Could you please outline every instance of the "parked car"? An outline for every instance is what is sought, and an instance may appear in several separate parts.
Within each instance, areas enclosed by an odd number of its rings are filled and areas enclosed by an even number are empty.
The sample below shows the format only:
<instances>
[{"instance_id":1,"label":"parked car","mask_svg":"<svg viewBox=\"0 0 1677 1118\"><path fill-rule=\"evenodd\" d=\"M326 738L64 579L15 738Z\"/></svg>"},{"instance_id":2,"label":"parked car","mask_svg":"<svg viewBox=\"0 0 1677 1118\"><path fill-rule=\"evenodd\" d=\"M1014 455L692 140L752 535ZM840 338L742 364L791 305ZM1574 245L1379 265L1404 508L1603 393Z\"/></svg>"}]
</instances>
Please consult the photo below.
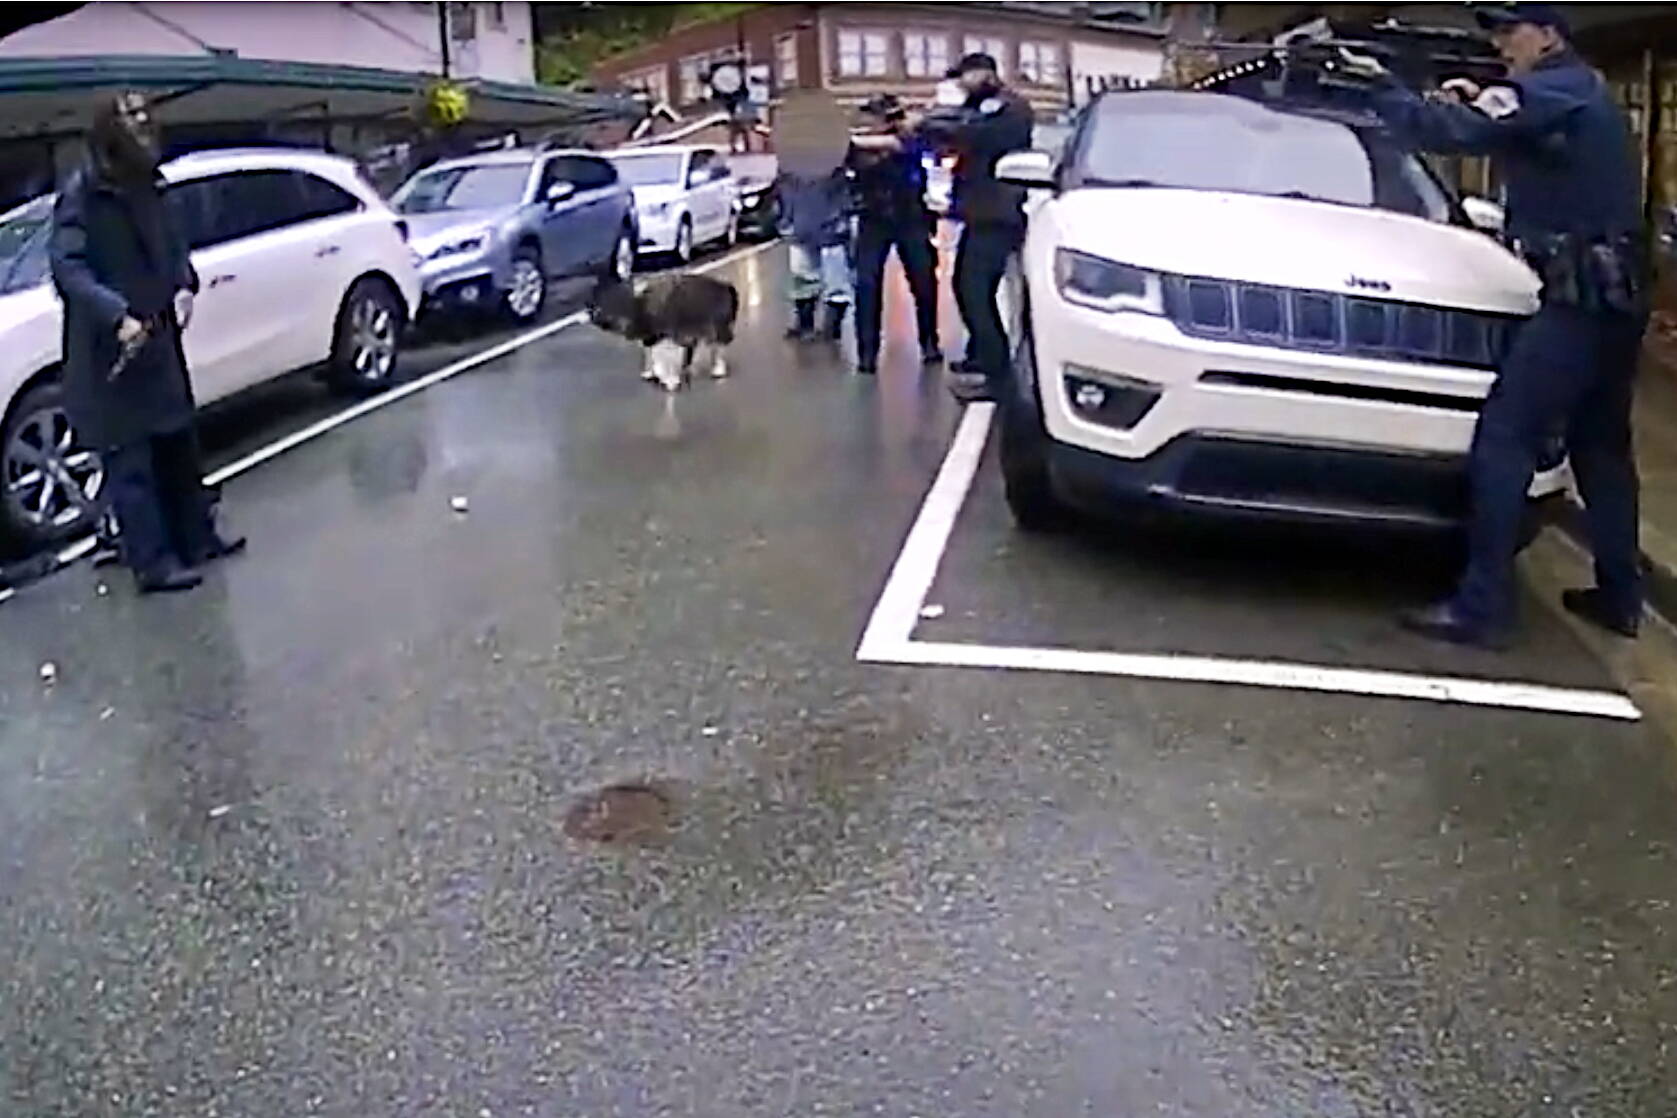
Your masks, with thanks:
<instances>
[{"instance_id":1,"label":"parked car","mask_svg":"<svg viewBox=\"0 0 1677 1118\"><path fill-rule=\"evenodd\" d=\"M729 160L737 185L737 207L736 232L739 237L761 240L772 239L778 232L776 193L777 158L770 154L732 155Z\"/></svg>"},{"instance_id":2,"label":"parked car","mask_svg":"<svg viewBox=\"0 0 1677 1118\"><path fill-rule=\"evenodd\" d=\"M1417 157L1397 147L1373 119L1205 93L1147 91L1105 94L1083 115L1059 165L1043 152L1005 156L997 170L1006 180L1033 188L1028 236L1007 290L1016 352L1016 391L1002 402L1001 460L1008 503L1021 527L1058 524L1066 511L1166 510L1454 531L1465 515L1466 452L1506 333L1537 307L1538 279L1522 262L1478 230ZM1535 500L1562 491L1562 451L1555 445L1531 491Z\"/></svg>"},{"instance_id":3,"label":"parked car","mask_svg":"<svg viewBox=\"0 0 1677 1118\"><path fill-rule=\"evenodd\" d=\"M392 204L408 223L424 286L426 310L499 309L524 324L539 317L552 279L585 274L628 279L634 263L636 220L632 196L612 163L591 152L509 149L437 162L414 175L393 197Z\"/></svg>"},{"instance_id":4,"label":"parked car","mask_svg":"<svg viewBox=\"0 0 1677 1118\"><path fill-rule=\"evenodd\" d=\"M730 169L718 148L692 146L659 146L620 150L607 155L632 189L638 218L639 252L644 255L672 253L682 263L690 261L698 247L715 242L732 244L737 237L737 187Z\"/></svg>"},{"instance_id":5,"label":"parked car","mask_svg":"<svg viewBox=\"0 0 1677 1118\"><path fill-rule=\"evenodd\" d=\"M348 160L317 152L265 149L209 151L166 163L167 203L182 223L202 285L184 343L196 396L201 406L300 368L317 368L336 387L356 394L387 386L395 376L403 332L420 297L420 285L402 224ZM97 454L80 442L65 410L58 378L61 355L61 308L49 278L48 247L53 197L39 198L0 217L0 482L0 533L29 547L47 545L90 527L105 487Z\"/></svg>"}]
</instances>

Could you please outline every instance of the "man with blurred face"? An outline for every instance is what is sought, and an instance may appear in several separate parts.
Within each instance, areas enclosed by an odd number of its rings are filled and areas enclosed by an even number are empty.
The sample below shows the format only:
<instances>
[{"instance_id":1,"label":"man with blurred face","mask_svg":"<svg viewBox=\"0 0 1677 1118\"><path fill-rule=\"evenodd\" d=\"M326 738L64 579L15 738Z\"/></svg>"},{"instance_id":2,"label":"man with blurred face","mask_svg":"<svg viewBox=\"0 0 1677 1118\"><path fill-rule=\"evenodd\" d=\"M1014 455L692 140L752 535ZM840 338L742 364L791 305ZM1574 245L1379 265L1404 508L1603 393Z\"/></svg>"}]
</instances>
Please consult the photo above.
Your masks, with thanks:
<instances>
[{"instance_id":1,"label":"man with blurred face","mask_svg":"<svg viewBox=\"0 0 1677 1118\"><path fill-rule=\"evenodd\" d=\"M1404 617L1407 627L1439 640L1496 647L1506 642L1515 622L1515 565L1530 486L1542 451L1557 437L1563 439L1584 502L1595 565L1595 586L1565 592L1564 607L1612 634L1635 636L1643 605L1638 545L1638 484L1631 443L1632 390L1648 311L1648 263L1643 233L1638 169L1626 119L1604 82L1570 47L1567 21L1554 4L1478 5L1477 15L1509 69L1509 80L1484 86L1462 78L1446 81L1439 97L1424 99L1394 80L1376 60L1348 54L1347 69L1376 81L1375 107L1396 133L1424 151L1487 155L1496 162L1507 187L1507 230L1513 245L1543 281L1539 310L1515 331L1477 425L1470 458L1469 562L1451 599Z\"/></svg>"},{"instance_id":2,"label":"man with blurred face","mask_svg":"<svg viewBox=\"0 0 1677 1118\"><path fill-rule=\"evenodd\" d=\"M97 108L88 141L89 159L60 192L54 211L50 258L53 282L63 303L64 388L70 416L81 436L101 453L125 559L142 594L186 590L202 581L194 568L241 549L244 541L224 541L214 530L194 428L195 406L180 338L199 285L185 242L164 202L157 133L146 100L136 93L122 93Z\"/></svg>"}]
</instances>

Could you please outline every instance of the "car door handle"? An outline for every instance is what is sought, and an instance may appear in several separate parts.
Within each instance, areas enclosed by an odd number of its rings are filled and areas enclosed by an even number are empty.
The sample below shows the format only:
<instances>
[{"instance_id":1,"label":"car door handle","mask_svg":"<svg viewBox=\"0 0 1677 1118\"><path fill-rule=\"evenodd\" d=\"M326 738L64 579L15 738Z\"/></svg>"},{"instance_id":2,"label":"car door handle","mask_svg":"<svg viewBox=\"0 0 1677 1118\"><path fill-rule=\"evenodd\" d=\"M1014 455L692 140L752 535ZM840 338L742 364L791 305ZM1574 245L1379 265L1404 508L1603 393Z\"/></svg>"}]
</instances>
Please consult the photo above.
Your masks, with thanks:
<instances>
[{"instance_id":1,"label":"car door handle","mask_svg":"<svg viewBox=\"0 0 1677 1118\"><path fill-rule=\"evenodd\" d=\"M209 281L208 286L214 288L229 283L234 282L237 278L235 274L220 274L212 277Z\"/></svg>"},{"instance_id":2,"label":"car door handle","mask_svg":"<svg viewBox=\"0 0 1677 1118\"><path fill-rule=\"evenodd\" d=\"M328 245L317 249L315 253L316 258L323 258L332 256L337 254L341 251L340 246L334 245Z\"/></svg>"}]
</instances>

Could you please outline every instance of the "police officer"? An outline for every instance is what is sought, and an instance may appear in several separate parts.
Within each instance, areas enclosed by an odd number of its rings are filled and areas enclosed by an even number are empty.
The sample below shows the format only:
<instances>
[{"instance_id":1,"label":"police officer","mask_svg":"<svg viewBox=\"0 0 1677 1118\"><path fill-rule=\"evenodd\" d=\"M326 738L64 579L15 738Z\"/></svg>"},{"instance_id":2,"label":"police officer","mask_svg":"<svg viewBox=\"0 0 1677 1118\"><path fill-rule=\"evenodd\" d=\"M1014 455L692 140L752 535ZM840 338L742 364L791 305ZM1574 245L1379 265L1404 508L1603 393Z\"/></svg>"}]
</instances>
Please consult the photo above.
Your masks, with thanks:
<instances>
[{"instance_id":1,"label":"police officer","mask_svg":"<svg viewBox=\"0 0 1677 1118\"><path fill-rule=\"evenodd\" d=\"M1390 126L1420 148L1437 152L1486 154L1496 161L1507 185L1507 232L1543 281L1540 308L1514 335L1477 425L1470 458L1471 512L1468 565L1451 599L1405 616L1405 626L1431 637L1458 643L1500 648L1513 630L1516 597L1514 566L1529 487L1541 449L1556 435L1563 436L1586 508L1597 585L1564 594L1565 608L1616 635L1635 637L1643 605L1638 555L1638 485L1631 445L1632 390L1648 308L1637 172L1628 125L1601 77L1572 50L1566 21L1553 4L1480 5L1477 15L1510 70L1507 82L1482 88L1462 78L1445 83L1442 95L1426 100L1401 85L1372 59L1347 54L1348 67L1376 81L1375 106Z\"/></svg>"},{"instance_id":2,"label":"police officer","mask_svg":"<svg viewBox=\"0 0 1677 1118\"><path fill-rule=\"evenodd\" d=\"M880 95L862 107L869 131L853 137L850 161L858 207L858 229L855 243L857 371L869 375L876 373L881 341L883 279L887 258L894 247L914 298L922 363L929 365L939 362L936 261L933 245L933 221L925 200L926 176L923 160L929 148L907 125L907 113L893 95Z\"/></svg>"},{"instance_id":3,"label":"police officer","mask_svg":"<svg viewBox=\"0 0 1677 1118\"><path fill-rule=\"evenodd\" d=\"M180 337L199 284L185 244L163 200L156 131L144 98L126 92L99 107L90 133L88 164L68 181L55 204L50 250L52 279L63 304L64 387L69 412L81 435L101 451L120 534L122 553L142 593L187 590L201 582L195 567L243 549L244 540L224 541L215 530L193 424L195 407Z\"/></svg>"},{"instance_id":4,"label":"police officer","mask_svg":"<svg viewBox=\"0 0 1677 1118\"><path fill-rule=\"evenodd\" d=\"M995 58L976 52L963 57L947 76L958 81L967 98L957 115L928 114L922 129L956 151L958 159L954 176L952 212L963 225L954 268L954 285L958 307L969 338L966 359L954 368L951 388L958 399L966 401L998 398L1010 374L1010 349L996 299L1011 256L1020 246L1024 234L1023 189L999 182L995 175L996 162L1005 154L1029 148L1035 119L1029 102L1002 84Z\"/></svg>"}]
</instances>

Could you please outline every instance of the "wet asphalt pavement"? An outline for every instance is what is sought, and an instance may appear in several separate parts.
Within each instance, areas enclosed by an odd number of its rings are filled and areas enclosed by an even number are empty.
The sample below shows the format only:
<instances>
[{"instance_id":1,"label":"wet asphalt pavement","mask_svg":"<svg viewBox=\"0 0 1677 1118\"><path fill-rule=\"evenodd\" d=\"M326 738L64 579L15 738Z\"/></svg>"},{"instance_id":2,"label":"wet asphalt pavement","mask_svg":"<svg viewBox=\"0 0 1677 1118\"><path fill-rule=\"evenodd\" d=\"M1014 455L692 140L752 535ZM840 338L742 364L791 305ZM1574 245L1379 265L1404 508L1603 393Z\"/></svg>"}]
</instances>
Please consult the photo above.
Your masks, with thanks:
<instances>
[{"instance_id":1,"label":"wet asphalt pavement","mask_svg":"<svg viewBox=\"0 0 1677 1118\"><path fill-rule=\"evenodd\" d=\"M137 600L121 578L78 566L0 607L0 1113L8 1115L429 1116L719 1115L1677 1116L1677 763L1657 726L1338 695L856 663L855 644L959 417L936 375L919 371L901 298L881 378L850 376L833 354L780 341L780 249L731 267L748 316L726 380L669 399L639 382L634 349L579 326L357 421L227 484L224 514L253 547L184 598ZM1421 564L1386 549L1193 536L1025 538L1008 526L990 463L968 499L933 593L946 612L920 629L936 639L1213 653L1607 686L1604 669L1536 608L1524 649L1504 661L1433 650L1392 634L1387 611L1432 591ZM222 460L316 415L304 388L267 428L249 402L211 423ZM584 798L614 783L646 788L671 821L591 826Z\"/></svg>"}]
</instances>

